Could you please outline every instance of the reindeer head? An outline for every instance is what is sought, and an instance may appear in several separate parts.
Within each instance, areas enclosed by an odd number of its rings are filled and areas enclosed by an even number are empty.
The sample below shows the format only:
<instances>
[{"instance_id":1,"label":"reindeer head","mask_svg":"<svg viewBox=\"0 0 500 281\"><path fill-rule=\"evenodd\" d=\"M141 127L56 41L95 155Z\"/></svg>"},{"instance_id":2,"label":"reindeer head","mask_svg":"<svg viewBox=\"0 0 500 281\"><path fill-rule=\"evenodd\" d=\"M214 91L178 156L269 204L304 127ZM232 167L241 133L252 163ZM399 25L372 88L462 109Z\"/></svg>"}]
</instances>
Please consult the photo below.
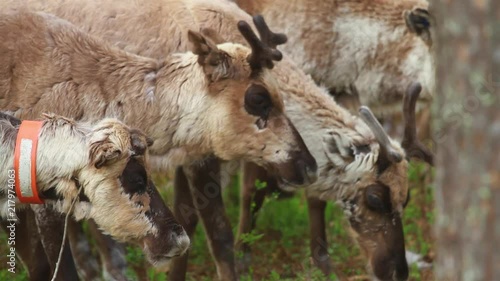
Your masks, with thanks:
<instances>
[{"instance_id":1,"label":"reindeer head","mask_svg":"<svg viewBox=\"0 0 500 281\"><path fill-rule=\"evenodd\" d=\"M280 179L292 185L300 185L314 182L316 178L316 162L309 152L298 132L285 114L283 101L278 91L276 81L269 69L273 68L275 61L281 60L282 54L276 49L276 45L286 43L286 35L271 32L262 17L256 15L253 19L261 39L253 32L249 24L244 21L238 23L239 30L248 43L251 49L239 44L225 43L216 45L214 41L221 43L220 39L215 38L214 31L207 29L201 31L205 34L189 31L189 38L194 47L193 52L198 55L198 63L202 66L208 81L209 95L214 98L217 108L214 112L210 122L213 131L212 144L215 154L219 157L226 160L241 158L266 167L275 172Z\"/></svg>"},{"instance_id":2,"label":"reindeer head","mask_svg":"<svg viewBox=\"0 0 500 281\"><path fill-rule=\"evenodd\" d=\"M390 140L378 121L367 107L361 107L360 112L361 117L373 133L376 142L353 145L350 150L353 159L338 172L337 192L341 194L336 198L343 209L350 223L354 236L369 259L369 266L377 278L381 280L406 280L408 276L408 268L405 256L405 248L402 221L403 210L409 198L407 178L408 166L408 159L412 157L419 158L433 165L433 156L416 138L415 106L421 89L420 84L412 84L408 89L404 102L405 131L402 145ZM327 154L333 163L338 163L340 155L338 151L333 153L331 148Z\"/></svg>"},{"instance_id":3,"label":"reindeer head","mask_svg":"<svg viewBox=\"0 0 500 281\"><path fill-rule=\"evenodd\" d=\"M51 130L56 132L52 138L40 138L41 150L37 160L40 164L39 182L53 182L40 193L47 203L53 203L63 212L68 212L72 200L77 199L73 213L76 219L92 218L101 229L120 241L136 242L142 245L150 262L159 266L171 258L185 252L190 243L187 235L181 226L176 222L172 213L165 205L160 195L151 181L147 164L148 146L152 145L152 141L139 131L128 127L114 119L105 119L94 126L90 131L79 138L81 150L67 145L64 136L67 140L80 133L69 128L64 135L58 130ZM44 125L45 132L49 132L48 127L61 122L60 120L52 120ZM68 177L69 171L73 171Z\"/></svg>"}]
</instances>

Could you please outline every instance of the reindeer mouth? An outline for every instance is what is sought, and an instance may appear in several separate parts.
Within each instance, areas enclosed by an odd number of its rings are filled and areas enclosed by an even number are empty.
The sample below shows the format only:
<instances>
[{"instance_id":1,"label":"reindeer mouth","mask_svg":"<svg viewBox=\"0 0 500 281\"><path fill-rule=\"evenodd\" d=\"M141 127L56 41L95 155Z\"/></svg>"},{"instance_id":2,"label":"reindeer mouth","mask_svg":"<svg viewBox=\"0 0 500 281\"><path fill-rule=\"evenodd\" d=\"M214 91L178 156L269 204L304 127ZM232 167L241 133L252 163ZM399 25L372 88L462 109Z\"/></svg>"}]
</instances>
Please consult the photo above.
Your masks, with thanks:
<instances>
[{"instance_id":1,"label":"reindeer mouth","mask_svg":"<svg viewBox=\"0 0 500 281\"><path fill-rule=\"evenodd\" d=\"M277 181L279 188L285 191L290 192L294 192L303 187L303 185L298 185L291 182L281 177L277 177Z\"/></svg>"},{"instance_id":2,"label":"reindeer mouth","mask_svg":"<svg viewBox=\"0 0 500 281\"><path fill-rule=\"evenodd\" d=\"M151 262L167 262L176 257L178 257L182 255L180 254L170 255L164 254L166 255L158 255L151 257Z\"/></svg>"},{"instance_id":3,"label":"reindeer mouth","mask_svg":"<svg viewBox=\"0 0 500 281\"><path fill-rule=\"evenodd\" d=\"M190 240L186 232L183 229L181 233L176 234L170 233L170 240L166 240L163 236L163 239L157 240L150 244L145 241L143 243L143 250L145 254L148 261L158 268L161 268L167 265L171 259L180 256L184 254L188 251L190 244Z\"/></svg>"},{"instance_id":4,"label":"reindeer mouth","mask_svg":"<svg viewBox=\"0 0 500 281\"><path fill-rule=\"evenodd\" d=\"M292 192L297 191L297 190L308 186L314 183L317 179L316 171L312 172L308 171L304 171L302 176L303 180L299 183L292 181L286 179L286 178L279 176L277 178L277 182L279 187L283 190L288 192Z\"/></svg>"},{"instance_id":5,"label":"reindeer mouth","mask_svg":"<svg viewBox=\"0 0 500 281\"><path fill-rule=\"evenodd\" d=\"M162 269L169 266L171 260L176 257L180 256L182 254L172 254L174 255L168 254L153 254L145 247L143 250L146 256L146 258L154 267L158 269Z\"/></svg>"}]
</instances>

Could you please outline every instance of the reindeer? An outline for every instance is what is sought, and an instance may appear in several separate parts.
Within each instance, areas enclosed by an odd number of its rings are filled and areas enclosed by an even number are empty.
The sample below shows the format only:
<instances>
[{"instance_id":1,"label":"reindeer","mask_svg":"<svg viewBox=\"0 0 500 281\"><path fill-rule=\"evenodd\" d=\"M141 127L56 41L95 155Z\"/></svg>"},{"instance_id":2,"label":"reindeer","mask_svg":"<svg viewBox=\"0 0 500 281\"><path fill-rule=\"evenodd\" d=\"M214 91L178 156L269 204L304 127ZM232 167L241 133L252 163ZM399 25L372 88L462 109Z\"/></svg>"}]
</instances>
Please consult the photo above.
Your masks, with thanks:
<instances>
[{"instance_id":1,"label":"reindeer","mask_svg":"<svg viewBox=\"0 0 500 281\"><path fill-rule=\"evenodd\" d=\"M71 213L76 220L93 219L100 228L118 240L136 242L142 246L149 261L154 265L162 266L173 257L184 253L189 245L189 239L182 227L174 220L171 212L164 204L158 192L151 183L147 164L148 148L152 143L145 135L136 129L132 129L116 119L104 119L93 125L79 122L49 113L41 122L36 155L36 184L38 195L42 202L60 213ZM0 164L3 171L0 175L0 181L6 183L13 177L14 151L21 120L0 112ZM18 200L19 193L13 194L9 189L5 183L0 191L0 218L17 220L12 205L13 201L17 210L21 211L30 205Z\"/></svg>"},{"instance_id":2,"label":"reindeer","mask_svg":"<svg viewBox=\"0 0 500 281\"><path fill-rule=\"evenodd\" d=\"M363 0L359 1L349 0L336 1L332 0L300 0L291 2L284 0L271 1L263 0L234 0L242 9L252 15L259 14L265 17L273 28L293 31L288 33L288 43L280 48L320 85L327 87L337 100L351 110L357 110L359 103L369 106L379 117L387 117L399 113L399 107L407 87L414 81L421 81L423 89L419 103L426 108L431 101L434 84L434 64L431 52L432 40L430 32L431 23L427 0L393 0L377 1ZM346 97L354 97L360 100L355 102Z\"/></svg>"},{"instance_id":3,"label":"reindeer","mask_svg":"<svg viewBox=\"0 0 500 281\"><path fill-rule=\"evenodd\" d=\"M418 141L417 137L415 108L421 89L420 83L414 83L408 89L404 101L403 111L405 120L404 137L400 145L389 138L371 111L366 107L360 107L360 117L370 129L375 139L366 143L366 139L359 143L354 139L345 136L345 128L334 129L329 132L335 139L334 145L327 145L322 152L323 156L312 151L321 167L323 162L330 167L325 170L320 169L320 176L318 182L306 188L310 222L310 250L314 262L327 276L334 272L329 256L325 230L325 216L326 202L330 201L339 204L349 222L354 237L369 260L368 268L372 271L376 280L406 280L408 276L408 269L406 261L403 231L401 221L403 210L409 199L406 174L409 158L418 158L433 166L434 160L433 154ZM265 170L246 164L243 183L245 191L252 190L255 194L255 203L251 200L253 194L243 194L243 205L241 206L239 234L251 232L255 225L256 215L262 205L267 191L255 191L255 184L256 179L267 182L269 190L276 190L280 186ZM250 261L249 245L242 244L242 249L246 255L243 266L247 266ZM379 143L378 153L372 148L373 142ZM252 203L255 207L251 208Z\"/></svg>"},{"instance_id":4,"label":"reindeer","mask_svg":"<svg viewBox=\"0 0 500 281\"><path fill-rule=\"evenodd\" d=\"M354 204L364 211L370 210L365 199L370 194L389 196L394 214L395 223L392 233L402 234L401 213L407 198L407 160L393 163L387 160L384 153L387 143L381 146L374 134L364 122L336 104L325 88L317 87L313 80L302 72L286 55L283 60L271 70L277 77L279 91L285 99L285 109L303 137L318 163L319 177L317 184L308 187L316 190L323 189L324 195L321 200L310 197L311 216L323 218L324 200L333 199L336 181L343 183L343 190L349 190L351 195L362 195L343 205L347 213ZM226 40L233 42L245 42L233 24L240 20L248 21L250 17L234 4L226 1L177 0L173 1L151 0L139 3L112 1L104 4L93 1L76 1L69 3L59 3L43 1L29 1L29 7L54 13L126 50L138 54L158 58L164 57L170 52L187 50L189 47L183 30L205 28L211 28ZM210 248L215 259L219 278L223 280L237 280L233 252L233 233L224 212L222 201L216 190L210 190L210 194L204 191L205 186L220 187L221 177L227 178L227 173L222 172L217 160L209 159L203 166L195 165L181 167L176 170L174 213L191 236L200 216L209 239ZM394 274L403 280L408 268L404 259L404 241L402 236L396 241L385 238L380 232L381 242L376 237L358 236L364 245L379 245L387 251L376 251L373 247L367 247L367 254L373 271L381 278ZM392 213L372 211L372 218L359 214L356 229L361 230L364 226L373 225L377 222L383 224ZM174 259L169 276L171 280L184 280L187 261L187 255ZM313 244L314 262L327 266L330 260L325 259L326 249ZM399 144L389 138L389 152L395 150L400 157L404 152ZM265 175L264 180L269 177L266 170L253 168L256 174ZM255 183L255 177L251 180L246 176L246 182ZM198 193L189 192L188 185ZM348 166L352 173L344 173ZM384 261L392 265L384 266ZM10 3L9 8L16 4ZM362 169L356 169L362 164ZM332 197L326 198L327 193Z\"/></svg>"}]
</instances>

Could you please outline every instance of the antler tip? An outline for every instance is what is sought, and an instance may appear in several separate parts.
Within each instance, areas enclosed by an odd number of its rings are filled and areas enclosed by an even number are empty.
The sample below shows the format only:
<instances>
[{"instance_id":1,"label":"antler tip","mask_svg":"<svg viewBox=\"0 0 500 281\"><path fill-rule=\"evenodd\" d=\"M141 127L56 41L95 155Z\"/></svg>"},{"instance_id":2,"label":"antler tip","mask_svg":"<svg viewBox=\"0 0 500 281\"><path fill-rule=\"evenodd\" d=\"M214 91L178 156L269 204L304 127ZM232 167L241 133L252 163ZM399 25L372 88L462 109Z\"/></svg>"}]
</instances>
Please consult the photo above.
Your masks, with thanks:
<instances>
[{"instance_id":1,"label":"antler tip","mask_svg":"<svg viewBox=\"0 0 500 281\"><path fill-rule=\"evenodd\" d=\"M280 51L276 50L272 50L272 54L274 62L275 61L281 61L283 59L283 55Z\"/></svg>"},{"instance_id":2,"label":"antler tip","mask_svg":"<svg viewBox=\"0 0 500 281\"><path fill-rule=\"evenodd\" d=\"M370 109L366 106L361 106L358 111L359 111L359 114L365 117L367 117L371 115L372 115L372 113Z\"/></svg>"},{"instance_id":3,"label":"antler tip","mask_svg":"<svg viewBox=\"0 0 500 281\"><path fill-rule=\"evenodd\" d=\"M416 96L418 99L418 96L420 93L422 89L422 87L420 83L418 82L414 82L409 86L408 91L408 93L407 94L411 97Z\"/></svg>"},{"instance_id":4,"label":"antler tip","mask_svg":"<svg viewBox=\"0 0 500 281\"><path fill-rule=\"evenodd\" d=\"M248 30L250 27L248 23L246 21L240 20L239 22L238 20L237 26L240 31Z\"/></svg>"},{"instance_id":5,"label":"antler tip","mask_svg":"<svg viewBox=\"0 0 500 281\"><path fill-rule=\"evenodd\" d=\"M256 14L258 15L255 15L252 17L253 21L255 24L260 23L266 24L265 23L264 17L260 14Z\"/></svg>"}]
</instances>

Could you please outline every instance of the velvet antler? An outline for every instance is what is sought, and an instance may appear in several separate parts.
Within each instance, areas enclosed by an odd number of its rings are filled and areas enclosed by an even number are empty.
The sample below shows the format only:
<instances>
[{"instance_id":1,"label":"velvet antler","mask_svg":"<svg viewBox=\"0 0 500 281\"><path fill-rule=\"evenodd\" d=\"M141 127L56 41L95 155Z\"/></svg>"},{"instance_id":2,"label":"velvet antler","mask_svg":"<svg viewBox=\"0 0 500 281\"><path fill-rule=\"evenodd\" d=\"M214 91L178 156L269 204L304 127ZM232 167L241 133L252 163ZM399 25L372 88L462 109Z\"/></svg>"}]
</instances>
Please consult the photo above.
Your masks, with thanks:
<instances>
[{"instance_id":1,"label":"velvet antler","mask_svg":"<svg viewBox=\"0 0 500 281\"><path fill-rule=\"evenodd\" d=\"M277 45L285 43L287 39L286 35L279 33L274 33L270 30L262 16L259 15L252 18L261 38L260 40L247 22L243 21L238 22L238 28L240 32L244 37L252 49L252 52L247 59L254 73L259 71L264 67L271 69L274 67L273 61L280 61L282 58L282 54L279 50L275 49Z\"/></svg>"},{"instance_id":2,"label":"velvet antler","mask_svg":"<svg viewBox=\"0 0 500 281\"><path fill-rule=\"evenodd\" d=\"M414 157L422 160L430 164L430 165L434 165L434 158L433 153L418 140L417 135L415 109L416 107L416 103L422 88L420 83L412 83L408 88L406 95L404 96L403 109L405 127L403 140L401 144L405 150L408 158Z\"/></svg>"}]
</instances>

